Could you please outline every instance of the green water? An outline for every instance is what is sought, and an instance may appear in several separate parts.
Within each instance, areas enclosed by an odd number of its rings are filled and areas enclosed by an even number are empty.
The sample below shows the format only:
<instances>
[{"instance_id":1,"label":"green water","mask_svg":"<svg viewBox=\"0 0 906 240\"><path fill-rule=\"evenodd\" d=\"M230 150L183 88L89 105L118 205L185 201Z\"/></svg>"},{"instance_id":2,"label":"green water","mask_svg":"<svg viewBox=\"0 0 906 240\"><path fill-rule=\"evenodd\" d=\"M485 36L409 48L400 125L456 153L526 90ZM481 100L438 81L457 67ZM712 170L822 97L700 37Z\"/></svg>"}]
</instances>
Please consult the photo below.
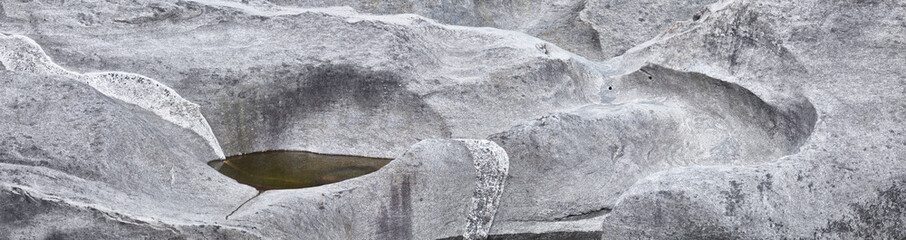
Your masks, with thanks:
<instances>
[{"instance_id":1,"label":"green water","mask_svg":"<svg viewBox=\"0 0 906 240\"><path fill-rule=\"evenodd\" d=\"M316 153L299 151L267 151L228 157L224 160L217 160L207 163L221 173L234 179L241 183L254 187L261 191L273 189L281 189L304 188L333 183L360 176L373 172L389 163L393 159L374 158L354 156L320 154Z\"/></svg>"}]
</instances>

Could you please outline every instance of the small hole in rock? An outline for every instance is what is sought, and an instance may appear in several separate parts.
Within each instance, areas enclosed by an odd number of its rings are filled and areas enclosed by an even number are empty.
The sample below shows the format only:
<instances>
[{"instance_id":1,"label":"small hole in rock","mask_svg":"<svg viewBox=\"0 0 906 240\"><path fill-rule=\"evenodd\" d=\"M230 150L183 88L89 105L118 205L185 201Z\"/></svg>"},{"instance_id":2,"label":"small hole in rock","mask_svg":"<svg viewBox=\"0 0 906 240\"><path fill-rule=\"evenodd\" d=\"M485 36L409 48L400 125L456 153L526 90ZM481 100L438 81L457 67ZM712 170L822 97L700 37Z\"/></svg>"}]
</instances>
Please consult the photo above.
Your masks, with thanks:
<instances>
[{"instance_id":1,"label":"small hole in rock","mask_svg":"<svg viewBox=\"0 0 906 240\"><path fill-rule=\"evenodd\" d=\"M232 156L222 160L214 160L207 164L221 173L241 183L254 187L260 191L276 189L287 189L313 187L342 181L371 173L389 163L393 159L375 158L356 156L322 154L302 151L268 151Z\"/></svg>"},{"instance_id":2,"label":"small hole in rock","mask_svg":"<svg viewBox=\"0 0 906 240\"><path fill-rule=\"evenodd\" d=\"M612 90L612 86L610 86L609 85L608 90Z\"/></svg>"},{"instance_id":3,"label":"small hole in rock","mask_svg":"<svg viewBox=\"0 0 906 240\"><path fill-rule=\"evenodd\" d=\"M699 20L701 16L702 15L696 14L694 16L693 14L692 20L695 21Z\"/></svg>"}]
</instances>

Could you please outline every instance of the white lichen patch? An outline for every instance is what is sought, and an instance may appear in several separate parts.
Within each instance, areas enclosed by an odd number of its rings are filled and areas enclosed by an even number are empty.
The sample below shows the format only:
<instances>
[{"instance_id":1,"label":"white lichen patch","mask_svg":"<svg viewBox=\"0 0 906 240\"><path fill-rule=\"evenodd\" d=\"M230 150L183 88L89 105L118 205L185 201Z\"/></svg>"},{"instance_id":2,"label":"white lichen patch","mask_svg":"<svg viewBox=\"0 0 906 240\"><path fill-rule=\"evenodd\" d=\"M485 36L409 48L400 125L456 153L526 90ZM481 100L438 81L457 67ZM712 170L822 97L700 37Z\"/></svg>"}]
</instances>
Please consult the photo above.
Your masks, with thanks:
<instances>
[{"instance_id":1,"label":"white lichen patch","mask_svg":"<svg viewBox=\"0 0 906 240\"><path fill-rule=\"evenodd\" d=\"M491 228L497 211L508 173L509 163L509 159L504 149L493 142L486 140L464 139L460 139L466 146L472 155L473 163L477 174L476 185L471 201L470 210L467 216L467 224L466 229L463 235L464 239L486 239Z\"/></svg>"}]
</instances>

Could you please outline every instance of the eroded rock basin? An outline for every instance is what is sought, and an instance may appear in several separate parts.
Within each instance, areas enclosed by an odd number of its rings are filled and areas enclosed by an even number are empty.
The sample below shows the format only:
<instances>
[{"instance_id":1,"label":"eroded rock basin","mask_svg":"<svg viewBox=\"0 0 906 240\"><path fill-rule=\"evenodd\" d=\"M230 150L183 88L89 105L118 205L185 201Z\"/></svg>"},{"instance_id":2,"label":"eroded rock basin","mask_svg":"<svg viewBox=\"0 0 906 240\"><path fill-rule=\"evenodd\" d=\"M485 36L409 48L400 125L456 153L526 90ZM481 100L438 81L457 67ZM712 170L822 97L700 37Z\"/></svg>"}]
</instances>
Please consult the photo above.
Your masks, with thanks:
<instances>
[{"instance_id":1,"label":"eroded rock basin","mask_svg":"<svg viewBox=\"0 0 906 240\"><path fill-rule=\"evenodd\" d=\"M371 173L388 164L393 159L363 157L359 156L337 155L322 154L303 151L265 151L232 156L222 160L211 161L207 164L223 174L239 182L256 188L261 191L275 189L287 189L313 187L337 182Z\"/></svg>"}]
</instances>

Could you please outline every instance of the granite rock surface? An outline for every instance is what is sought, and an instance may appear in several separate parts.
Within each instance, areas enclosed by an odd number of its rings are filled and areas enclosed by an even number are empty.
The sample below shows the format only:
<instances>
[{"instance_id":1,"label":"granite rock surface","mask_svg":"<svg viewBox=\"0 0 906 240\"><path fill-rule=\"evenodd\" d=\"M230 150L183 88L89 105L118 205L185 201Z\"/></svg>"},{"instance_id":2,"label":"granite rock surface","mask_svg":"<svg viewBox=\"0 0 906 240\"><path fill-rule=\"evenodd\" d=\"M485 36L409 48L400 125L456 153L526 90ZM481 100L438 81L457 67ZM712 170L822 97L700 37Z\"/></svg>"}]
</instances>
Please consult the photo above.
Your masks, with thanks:
<instances>
[{"instance_id":1,"label":"granite rock surface","mask_svg":"<svg viewBox=\"0 0 906 240\"><path fill-rule=\"evenodd\" d=\"M899 1L796 1L729 1L711 6L698 21L685 23L615 60L628 70L651 62L670 68L703 73L746 88L769 104L784 105L806 98L813 106L817 117L812 131L795 153L752 166L701 166L673 169L653 174L638 182L620 197L604 225L604 238L646 237L657 238L904 238L906 233L899 223L905 219L902 185L904 171L904 134L906 67L906 3Z\"/></svg>"},{"instance_id":2,"label":"granite rock surface","mask_svg":"<svg viewBox=\"0 0 906 240\"><path fill-rule=\"evenodd\" d=\"M718 1L543 1L533 4L511 1L416 1L168 0L46 1L0 1L0 169L0 239L285 239L634 239L906 238L906 164L906 2L895 0L859 1L722 0ZM376 173L314 188L258 192L218 173L205 163L225 156L268 150L298 150L396 159Z\"/></svg>"},{"instance_id":3,"label":"granite rock surface","mask_svg":"<svg viewBox=\"0 0 906 240\"><path fill-rule=\"evenodd\" d=\"M554 0L532 1L496 0L488 1L378 1L356 0L267 0L269 2L284 6L313 7L349 6L360 12L376 14L400 14L409 13L421 15L446 24L480 27L490 27L522 32L553 43L569 51L594 60L601 60L617 56L634 46L649 40L670 27L677 21L693 19L709 4L717 0L624 1L620 0Z\"/></svg>"}]
</instances>

